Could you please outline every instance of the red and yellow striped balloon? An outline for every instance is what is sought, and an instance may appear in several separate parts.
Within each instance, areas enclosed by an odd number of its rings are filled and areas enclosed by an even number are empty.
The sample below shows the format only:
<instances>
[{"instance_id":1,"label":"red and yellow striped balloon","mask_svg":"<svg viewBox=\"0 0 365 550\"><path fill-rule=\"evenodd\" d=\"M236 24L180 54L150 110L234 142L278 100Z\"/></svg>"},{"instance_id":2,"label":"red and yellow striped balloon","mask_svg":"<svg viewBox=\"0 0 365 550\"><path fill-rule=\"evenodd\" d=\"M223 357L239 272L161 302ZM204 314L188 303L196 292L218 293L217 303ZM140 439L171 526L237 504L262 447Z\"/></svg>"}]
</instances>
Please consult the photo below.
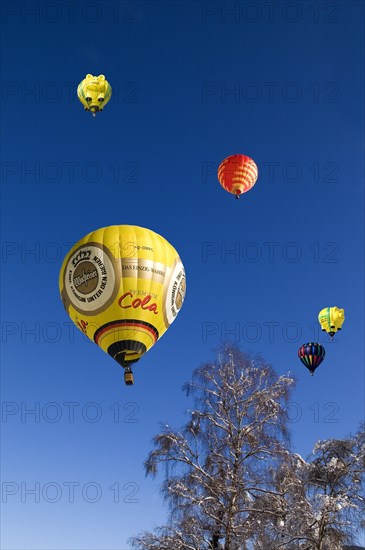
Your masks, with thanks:
<instances>
[{"instance_id":1,"label":"red and yellow striped balloon","mask_svg":"<svg viewBox=\"0 0 365 550\"><path fill-rule=\"evenodd\" d=\"M256 182L258 177L258 169L256 163L248 156L240 154L236 154L228 157L222 161L218 169L218 178L220 183L225 190L233 194L238 198L241 194L250 190Z\"/></svg>"}]
</instances>

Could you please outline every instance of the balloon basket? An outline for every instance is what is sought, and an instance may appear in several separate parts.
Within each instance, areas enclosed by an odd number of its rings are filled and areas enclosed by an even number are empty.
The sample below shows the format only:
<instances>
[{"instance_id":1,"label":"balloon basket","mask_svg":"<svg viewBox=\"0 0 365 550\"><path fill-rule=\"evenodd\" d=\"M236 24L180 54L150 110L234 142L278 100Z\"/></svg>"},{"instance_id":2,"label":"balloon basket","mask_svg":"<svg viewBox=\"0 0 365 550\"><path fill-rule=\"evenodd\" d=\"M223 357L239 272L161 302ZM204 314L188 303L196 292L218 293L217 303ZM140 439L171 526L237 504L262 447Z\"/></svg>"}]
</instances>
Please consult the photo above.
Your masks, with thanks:
<instances>
[{"instance_id":1,"label":"balloon basket","mask_svg":"<svg viewBox=\"0 0 365 550\"><path fill-rule=\"evenodd\" d=\"M134 377L132 372L130 371L126 371L124 374L124 381L126 385L133 385L134 383Z\"/></svg>"}]
</instances>

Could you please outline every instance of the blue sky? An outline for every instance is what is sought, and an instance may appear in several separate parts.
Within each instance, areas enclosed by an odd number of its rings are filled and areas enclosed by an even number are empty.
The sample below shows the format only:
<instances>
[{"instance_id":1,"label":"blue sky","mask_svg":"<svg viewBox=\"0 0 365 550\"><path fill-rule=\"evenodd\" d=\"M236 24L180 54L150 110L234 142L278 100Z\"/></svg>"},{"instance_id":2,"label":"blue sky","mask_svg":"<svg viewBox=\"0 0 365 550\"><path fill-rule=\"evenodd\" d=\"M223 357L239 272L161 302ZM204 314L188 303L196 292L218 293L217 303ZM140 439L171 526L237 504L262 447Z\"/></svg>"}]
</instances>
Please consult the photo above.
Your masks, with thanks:
<instances>
[{"instance_id":1,"label":"blue sky","mask_svg":"<svg viewBox=\"0 0 365 550\"><path fill-rule=\"evenodd\" d=\"M166 514L159 493L161 479L145 479L143 465L161 422L177 426L184 422L184 412L191 405L180 389L196 367L214 357L214 349L228 337L244 350L262 354L280 375L292 370L297 379L289 413L295 451L307 456L317 439L343 437L356 430L364 414L363 205L364 147L364 5L360 2L237 2L205 1L33 2L2 3L2 242L2 546L8 550L78 549L126 549L128 537L165 522ZM160 341L135 367L135 387L124 387L121 368L72 326L59 298L58 277L63 258L72 244L94 229L115 224L141 225L162 234L179 252L187 273L187 295L179 317ZM220 187L215 173L222 159L237 152L252 156L260 169L256 186L238 202ZM86 74L105 74L113 89L112 100L94 120L77 101L76 87ZM332 342L318 330L318 310L333 305L345 308L344 330ZM296 357L299 345L316 339L326 347L326 359L312 378Z\"/></svg>"}]
</instances>

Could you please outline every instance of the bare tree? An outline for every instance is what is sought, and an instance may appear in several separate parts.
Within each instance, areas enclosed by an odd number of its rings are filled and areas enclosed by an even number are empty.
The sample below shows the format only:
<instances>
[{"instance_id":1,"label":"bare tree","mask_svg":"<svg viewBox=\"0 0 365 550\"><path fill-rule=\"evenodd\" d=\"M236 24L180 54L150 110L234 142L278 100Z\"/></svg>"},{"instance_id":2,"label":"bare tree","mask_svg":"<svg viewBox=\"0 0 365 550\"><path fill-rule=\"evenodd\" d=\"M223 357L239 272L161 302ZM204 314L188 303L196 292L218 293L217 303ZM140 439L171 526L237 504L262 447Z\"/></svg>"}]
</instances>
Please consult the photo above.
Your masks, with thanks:
<instances>
[{"instance_id":1,"label":"bare tree","mask_svg":"<svg viewBox=\"0 0 365 550\"><path fill-rule=\"evenodd\" d=\"M308 462L307 475L305 480L307 496L312 508L310 523L311 531L316 544L312 547L316 550L334 550L341 549L344 543L353 542L353 533L362 525L365 511L364 500L365 446L364 430L362 426L356 435L340 440L319 441L315 447L313 453Z\"/></svg>"},{"instance_id":2,"label":"bare tree","mask_svg":"<svg viewBox=\"0 0 365 550\"><path fill-rule=\"evenodd\" d=\"M262 524L256 526L257 549L263 548L293 550L342 550L344 544L354 542L354 536L364 525L365 510L364 485L365 457L365 438L363 425L356 434L345 439L321 441L317 443L307 462L298 455L288 455L275 476L275 486L278 494L265 504L272 507L272 515Z\"/></svg>"},{"instance_id":3,"label":"bare tree","mask_svg":"<svg viewBox=\"0 0 365 550\"><path fill-rule=\"evenodd\" d=\"M191 380L183 389L195 398L194 409L189 412L188 423L179 431L166 426L154 439L154 449L149 455L145 465L147 474L155 475L161 466L165 466L165 480L162 491L171 511L169 525L153 533L146 533L131 540L133 547L139 549L150 548L192 550L249 550L249 539L254 538L258 518L279 514L271 505L270 499L278 496L272 475L283 458L288 454L287 447L288 434L287 427L286 404L295 381L289 376L277 376L270 366L260 358L253 358L231 346L220 353L216 362L207 364L196 370Z\"/></svg>"}]
</instances>

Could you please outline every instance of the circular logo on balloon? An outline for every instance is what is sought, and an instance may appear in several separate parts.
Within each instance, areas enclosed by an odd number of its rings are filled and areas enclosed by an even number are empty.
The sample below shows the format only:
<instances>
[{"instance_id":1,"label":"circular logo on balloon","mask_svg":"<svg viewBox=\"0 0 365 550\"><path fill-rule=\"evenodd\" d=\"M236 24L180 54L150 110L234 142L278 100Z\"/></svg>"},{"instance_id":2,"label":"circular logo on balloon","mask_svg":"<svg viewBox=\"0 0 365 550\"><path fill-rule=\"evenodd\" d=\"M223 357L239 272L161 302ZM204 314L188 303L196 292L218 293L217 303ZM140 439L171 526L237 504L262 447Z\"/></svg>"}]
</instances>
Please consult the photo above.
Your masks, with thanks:
<instances>
[{"instance_id":1,"label":"circular logo on balloon","mask_svg":"<svg viewBox=\"0 0 365 550\"><path fill-rule=\"evenodd\" d=\"M185 297L186 289L186 280L185 271L182 262L178 261L174 267L171 274L166 293L164 302L165 306L164 309L166 325L169 325L173 322L182 306Z\"/></svg>"},{"instance_id":2,"label":"circular logo on balloon","mask_svg":"<svg viewBox=\"0 0 365 550\"><path fill-rule=\"evenodd\" d=\"M70 257L64 272L64 300L67 307L70 303L77 311L87 314L96 314L106 309L114 299L118 291L116 284L116 263L115 259L107 248L97 243L90 243L77 248Z\"/></svg>"},{"instance_id":3,"label":"circular logo on balloon","mask_svg":"<svg viewBox=\"0 0 365 550\"><path fill-rule=\"evenodd\" d=\"M76 290L82 294L88 294L94 291L98 286L99 278L99 274L97 269L92 262L88 261L82 261L77 266L72 276L73 282Z\"/></svg>"}]
</instances>

